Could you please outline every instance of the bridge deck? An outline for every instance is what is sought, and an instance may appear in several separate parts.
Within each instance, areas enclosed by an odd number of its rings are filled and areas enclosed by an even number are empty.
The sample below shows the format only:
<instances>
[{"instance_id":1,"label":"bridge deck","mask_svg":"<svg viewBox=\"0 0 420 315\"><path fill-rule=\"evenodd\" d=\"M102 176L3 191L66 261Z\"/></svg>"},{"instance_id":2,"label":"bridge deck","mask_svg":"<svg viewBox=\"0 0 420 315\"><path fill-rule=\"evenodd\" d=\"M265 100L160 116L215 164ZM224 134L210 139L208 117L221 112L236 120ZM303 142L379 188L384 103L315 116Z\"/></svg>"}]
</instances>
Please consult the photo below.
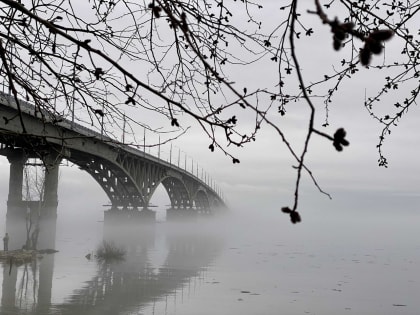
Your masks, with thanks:
<instances>
[{"instance_id":1,"label":"bridge deck","mask_svg":"<svg viewBox=\"0 0 420 315\"><path fill-rule=\"evenodd\" d=\"M56 146L61 146L60 154L67 159L89 172L107 193L113 205L120 206L147 207L150 199L157 186L162 183L167 191L171 200L172 208L208 208L215 203L224 205L223 201L214 188L197 176L178 166L133 147L122 143L104 134L90 129L66 118L44 111L25 101L19 101L20 108L25 127L29 131L27 135L22 133L22 126L18 118L18 107L13 96L0 92L0 105L3 115L3 120L0 120L0 135L7 134L7 137L3 137L1 142L7 142L12 133L15 138L36 137Z\"/></svg>"}]
</instances>

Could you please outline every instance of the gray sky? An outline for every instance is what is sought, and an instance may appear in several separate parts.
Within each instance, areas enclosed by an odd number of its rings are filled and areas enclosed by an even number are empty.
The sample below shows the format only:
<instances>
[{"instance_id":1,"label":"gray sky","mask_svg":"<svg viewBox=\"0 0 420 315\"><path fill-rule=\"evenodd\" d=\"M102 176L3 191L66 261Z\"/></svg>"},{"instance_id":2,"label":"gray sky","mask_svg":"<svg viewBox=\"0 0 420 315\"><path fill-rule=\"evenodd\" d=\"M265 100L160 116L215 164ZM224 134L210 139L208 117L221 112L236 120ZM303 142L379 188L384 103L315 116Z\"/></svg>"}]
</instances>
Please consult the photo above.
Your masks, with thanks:
<instances>
[{"instance_id":1,"label":"gray sky","mask_svg":"<svg viewBox=\"0 0 420 315\"><path fill-rule=\"evenodd\" d=\"M346 129L350 146L345 148L343 152L336 152L330 141L314 136L306 162L313 172L320 186L334 197L332 201L320 193L305 173L300 194L300 211L305 221L306 214L310 218L312 213L322 214L321 209L362 209L373 211L377 209L398 207L398 211L405 209L416 209L420 200L420 168L418 161L420 134L416 131L420 123L419 107L413 106L386 140L383 149L389 161L389 169L377 167L378 156L376 146L380 133L380 125L370 117L363 105L365 93L374 92L383 82L381 74L365 70L359 65L360 72L344 85L334 99L329 111L330 125L325 131L331 134L340 126ZM195 126L183 137L173 143L175 155L179 148L208 172L223 191L228 202L235 211L257 212L264 216L274 215L288 221L280 211L280 207L292 205L296 171L292 167L295 163L279 138L271 128L264 126L256 141L241 149L231 148L233 153L241 160L240 164L232 164L231 160L219 152L211 153L208 149L209 141ZM60 209L65 208L83 211L88 206L98 212L103 211L102 205L108 203L107 198L95 181L76 167L63 167L61 171L59 194ZM303 45L298 52L307 83L322 75L325 70L331 71L331 60L341 60L345 53L334 51L331 46L331 35L328 27L322 26L320 22L315 20L313 24L316 32L312 37L298 43ZM288 111L284 118L280 118L274 107L271 114L273 119L287 131L287 136L297 147L307 120L305 104L299 103ZM5 210L8 190L8 163L6 157L0 157L0 194ZM267 62L250 72L242 73L242 79L263 78L273 72L273 64ZM153 201L163 206L169 200L161 188ZM322 123L324 116L322 101L316 103L318 126ZM390 41L387 45L387 58L400 50ZM272 10L271 18L276 19L277 11ZM392 104L393 99L383 101ZM169 151L169 145L163 150Z\"/></svg>"}]
</instances>

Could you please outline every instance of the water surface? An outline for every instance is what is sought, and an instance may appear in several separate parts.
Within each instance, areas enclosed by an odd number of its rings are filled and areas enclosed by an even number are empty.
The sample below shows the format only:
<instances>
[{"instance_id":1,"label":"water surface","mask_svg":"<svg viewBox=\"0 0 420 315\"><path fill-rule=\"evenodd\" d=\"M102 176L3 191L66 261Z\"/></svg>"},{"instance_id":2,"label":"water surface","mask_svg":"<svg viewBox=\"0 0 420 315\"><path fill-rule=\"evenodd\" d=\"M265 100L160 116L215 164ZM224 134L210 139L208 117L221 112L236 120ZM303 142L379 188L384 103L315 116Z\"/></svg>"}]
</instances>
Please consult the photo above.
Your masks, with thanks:
<instances>
[{"instance_id":1,"label":"water surface","mask_svg":"<svg viewBox=\"0 0 420 315\"><path fill-rule=\"evenodd\" d=\"M182 224L158 223L154 226L131 229L127 228L117 230L105 228L98 218L70 223L59 219L57 225L56 248L60 251L53 255L46 255L36 263L17 267L2 266L1 314L228 314L418 314L420 285L420 246L417 215L386 212L380 215L365 214L362 221L358 215L342 213L323 217L308 215L300 226L291 226L280 213L278 217L251 214L238 216L230 215L220 220L204 221L200 220ZM109 263L99 263L94 259L85 258L104 238L124 247L127 253L124 261Z\"/></svg>"}]
</instances>

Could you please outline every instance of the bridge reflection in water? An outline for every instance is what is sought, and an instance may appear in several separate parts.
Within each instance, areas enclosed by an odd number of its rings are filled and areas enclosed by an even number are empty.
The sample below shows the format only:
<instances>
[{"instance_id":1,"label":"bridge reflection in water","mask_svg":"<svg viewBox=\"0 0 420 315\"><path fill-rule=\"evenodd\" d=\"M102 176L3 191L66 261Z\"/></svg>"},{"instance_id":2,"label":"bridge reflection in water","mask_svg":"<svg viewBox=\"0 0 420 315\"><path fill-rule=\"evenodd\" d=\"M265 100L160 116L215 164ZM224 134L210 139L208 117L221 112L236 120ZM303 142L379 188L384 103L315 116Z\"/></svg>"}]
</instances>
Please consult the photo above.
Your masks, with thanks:
<instances>
[{"instance_id":1,"label":"bridge reflection in water","mask_svg":"<svg viewBox=\"0 0 420 315\"><path fill-rule=\"evenodd\" d=\"M66 288L72 288L72 293L59 303L53 304L55 283L54 282L54 255L66 255L66 248L60 249L59 253L51 255L45 255L43 259L31 264L10 267L7 263L2 265L3 271L1 303L0 313L13 315L22 314L40 315L51 314L101 314L140 313L144 310L155 307L155 303L163 303L166 309L169 299L172 306L179 296L196 285L190 286L191 282L199 282L204 276L204 272L221 250L223 245L223 240L210 233L203 233L197 234L187 231L191 229L185 225L182 229L171 229L169 224L159 225L162 230L157 231L156 227L146 226L123 230L116 228L115 220L110 224L106 221L104 225L104 240L112 241L119 245L123 244L127 252L125 260L119 262L107 263L87 262L96 266L96 274L85 280L85 284L76 288L71 276L66 280ZM163 233L164 246L160 248L156 241L156 233ZM154 263L152 258L153 254L161 256L160 262Z\"/></svg>"}]
</instances>

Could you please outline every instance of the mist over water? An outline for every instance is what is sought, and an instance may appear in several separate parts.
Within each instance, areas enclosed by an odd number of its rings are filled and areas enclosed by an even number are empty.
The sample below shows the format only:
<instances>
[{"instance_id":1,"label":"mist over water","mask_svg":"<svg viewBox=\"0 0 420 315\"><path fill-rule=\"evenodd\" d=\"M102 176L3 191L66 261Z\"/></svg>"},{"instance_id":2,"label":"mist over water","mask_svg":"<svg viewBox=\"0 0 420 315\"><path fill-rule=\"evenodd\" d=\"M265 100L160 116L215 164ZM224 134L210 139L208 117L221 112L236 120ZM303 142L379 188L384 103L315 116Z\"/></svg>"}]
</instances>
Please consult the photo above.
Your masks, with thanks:
<instances>
[{"instance_id":1,"label":"mist over water","mask_svg":"<svg viewBox=\"0 0 420 315\"><path fill-rule=\"evenodd\" d=\"M2 266L1 314L221 314L418 314L420 285L420 276L417 269L420 262L420 245L418 241L418 215L409 211L379 211L314 209L303 214L303 223L293 226L282 212L265 209L233 209L218 218L196 219L185 222L164 222L142 226L104 226L102 210L78 209L85 216L70 216L71 209L59 208L55 246L59 252L53 255L46 255L35 264L9 268L7 263ZM85 255L93 252L104 239L126 249L126 260L102 264L93 259L88 260Z\"/></svg>"}]
</instances>

